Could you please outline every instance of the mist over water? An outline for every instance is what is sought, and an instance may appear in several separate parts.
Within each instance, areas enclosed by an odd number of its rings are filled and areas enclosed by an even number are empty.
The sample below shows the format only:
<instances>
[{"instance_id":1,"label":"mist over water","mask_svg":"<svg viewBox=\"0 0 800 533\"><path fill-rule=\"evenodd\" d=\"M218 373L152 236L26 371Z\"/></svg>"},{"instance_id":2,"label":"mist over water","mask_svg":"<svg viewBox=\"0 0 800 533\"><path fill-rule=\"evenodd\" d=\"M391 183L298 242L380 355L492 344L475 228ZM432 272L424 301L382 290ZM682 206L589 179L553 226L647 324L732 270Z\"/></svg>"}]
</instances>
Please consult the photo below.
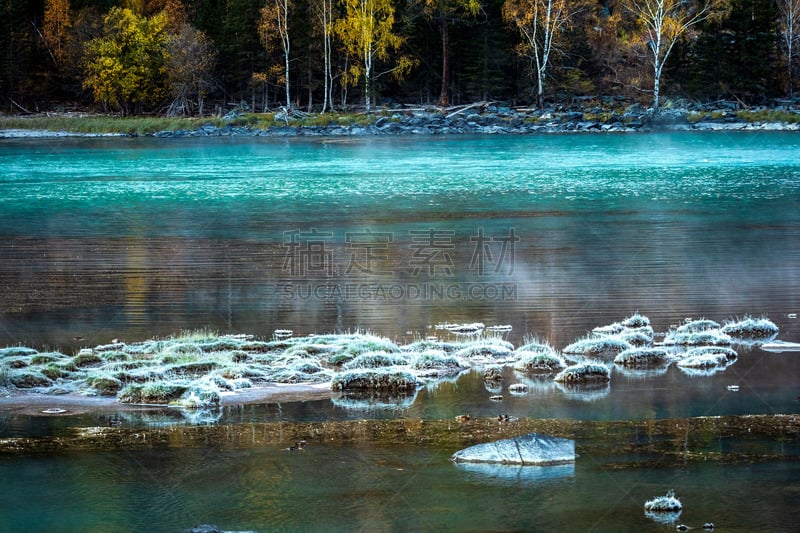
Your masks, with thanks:
<instances>
[{"instance_id":1,"label":"mist over water","mask_svg":"<svg viewBox=\"0 0 800 533\"><path fill-rule=\"evenodd\" d=\"M0 346L19 344L73 351L119 338L131 342L200 328L270 337L278 327L300 334L369 330L400 343L443 333L434 326L448 321L513 326L504 336L516 345L533 336L561 349L593 328L639 312L649 316L657 333L690 317L722 321L750 314L769 317L781 328L780 339L800 342L800 234L800 137L793 133L672 134L322 139L104 139L0 140ZM658 530L641 512L642 501L674 488L691 503L684 518L696 526L708 520L733 526L788 528L793 522L795 463L608 471L584 459L570 475L543 482L492 481L455 469L440 450L350 450L328 445L298 459L274 450L219 454L212 459L183 451L1 461L0 473L16 482L0 496L2 516L12 516L16 531L55 529L45 514L21 511L48 478L46 495L57 518L81 528L98 527L98 509L120 531L146 528L137 510L150 508L154 531L176 531L207 520L231 529L314 529L308 510L332 529L519 529L553 531L570 522L579 530ZM354 409L328 400L224 409L218 423L382 417L447 418L461 413L602 420L799 412L796 354L770 354L755 348L741 350L737 362L711 377L692 378L673 366L660 376L613 372L610 389L589 395L571 394L549 381L530 381L527 396L509 396L507 384L526 379L507 370L503 402L493 404L478 372L423 390L399 408ZM57 421L0 420L0 434L58 433ZM127 424L147 424L160 419L157 413ZM96 425L97 416L64 423ZM710 485L724 488L712 499L706 492ZM404 521L384 511L394 504ZM174 482L163 481L165 463ZM536 507L536 521L522 508Z\"/></svg>"}]
</instances>

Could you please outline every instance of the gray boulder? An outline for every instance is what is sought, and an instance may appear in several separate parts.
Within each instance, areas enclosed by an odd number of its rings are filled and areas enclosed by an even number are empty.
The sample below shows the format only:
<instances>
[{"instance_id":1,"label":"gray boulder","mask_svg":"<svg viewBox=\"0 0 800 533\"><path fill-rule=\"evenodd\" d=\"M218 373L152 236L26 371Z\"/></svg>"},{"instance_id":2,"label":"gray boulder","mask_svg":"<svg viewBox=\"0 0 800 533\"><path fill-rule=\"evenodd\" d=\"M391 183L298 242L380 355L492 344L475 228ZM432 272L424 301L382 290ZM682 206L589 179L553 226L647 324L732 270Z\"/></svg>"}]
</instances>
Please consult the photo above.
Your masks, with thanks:
<instances>
[{"instance_id":1,"label":"gray boulder","mask_svg":"<svg viewBox=\"0 0 800 533\"><path fill-rule=\"evenodd\" d=\"M575 442L572 440L546 436L533 433L517 437L468 447L455 453L451 458L455 462L530 465L550 465L574 462L575 458Z\"/></svg>"}]
</instances>

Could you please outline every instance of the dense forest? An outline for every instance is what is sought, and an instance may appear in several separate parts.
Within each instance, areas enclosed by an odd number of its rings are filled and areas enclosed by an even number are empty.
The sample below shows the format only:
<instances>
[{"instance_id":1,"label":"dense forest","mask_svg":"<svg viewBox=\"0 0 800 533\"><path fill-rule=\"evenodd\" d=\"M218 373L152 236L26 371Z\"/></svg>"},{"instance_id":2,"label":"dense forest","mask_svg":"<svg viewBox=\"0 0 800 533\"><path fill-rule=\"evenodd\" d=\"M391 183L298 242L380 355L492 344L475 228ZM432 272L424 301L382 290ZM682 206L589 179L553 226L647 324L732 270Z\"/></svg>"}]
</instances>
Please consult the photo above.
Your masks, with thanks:
<instances>
[{"instance_id":1,"label":"dense forest","mask_svg":"<svg viewBox=\"0 0 800 533\"><path fill-rule=\"evenodd\" d=\"M325 111L353 106L416 104L453 105L481 100L498 100L517 105L536 105L598 95L627 98L658 106L665 96L707 101L726 99L752 105L792 95L797 86L800 0L39 0L2 0L0 27L0 111L14 113L87 108L125 114L153 113L190 115L226 112L234 105L260 112L287 106L296 110Z\"/></svg>"}]
</instances>

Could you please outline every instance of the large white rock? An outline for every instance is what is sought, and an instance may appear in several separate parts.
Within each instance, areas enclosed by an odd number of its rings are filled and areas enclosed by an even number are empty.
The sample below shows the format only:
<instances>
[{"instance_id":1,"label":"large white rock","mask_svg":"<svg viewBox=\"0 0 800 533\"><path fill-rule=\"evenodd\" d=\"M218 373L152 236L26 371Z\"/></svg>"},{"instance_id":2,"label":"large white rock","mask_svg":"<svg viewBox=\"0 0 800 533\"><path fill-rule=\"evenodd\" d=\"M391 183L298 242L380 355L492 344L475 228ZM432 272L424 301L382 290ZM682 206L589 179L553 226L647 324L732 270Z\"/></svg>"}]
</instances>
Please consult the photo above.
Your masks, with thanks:
<instances>
[{"instance_id":1,"label":"large white rock","mask_svg":"<svg viewBox=\"0 0 800 533\"><path fill-rule=\"evenodd\" d=\"M575 444L574 440L545 436L532 433L526 435L468 447L455 453L451 458L454 462L485 463L529 465L550 465L574 462L575 458Z\"/></svg>"}]
</instances>

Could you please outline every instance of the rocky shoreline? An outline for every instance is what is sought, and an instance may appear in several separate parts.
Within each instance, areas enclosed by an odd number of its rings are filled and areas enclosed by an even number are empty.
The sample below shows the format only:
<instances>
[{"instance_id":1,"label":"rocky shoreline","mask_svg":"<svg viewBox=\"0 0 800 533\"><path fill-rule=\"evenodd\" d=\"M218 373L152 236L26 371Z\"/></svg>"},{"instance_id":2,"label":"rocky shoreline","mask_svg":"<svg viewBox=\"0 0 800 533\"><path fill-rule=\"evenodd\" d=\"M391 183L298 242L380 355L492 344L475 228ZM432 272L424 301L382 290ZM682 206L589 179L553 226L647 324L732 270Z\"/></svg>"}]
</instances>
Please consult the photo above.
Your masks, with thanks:
<instances>
[{"instance_id":1,"label":"rocky shoreline","mask_svg":"<svg viewBox=\"0 0 800 533\"><path fill-rule=\"evenodd\" d=\"M399 109L383 111L371 125L341 124L334 122L320 126L294 124L300 121L287 116L284 125L263 129L235 125L236 114L230 114L231 124L219 127L209 123L194 130L160 131L152 135L159 138L244 136L261 137L345 137L423 135L514 135L591 132L627 133L665 131L800 131L800 122L748 121L741 118L731 109L716 109L691 111L687 109L663 110L658 113L635 104L621 111L611 111L598 107L581 110L545 110L517 109L489 104L454 111L448 114L432 108Z\"/></svg>"},{"instance_id":2,"label":"rocky shoreline","mask_svg":"<svg viewBox=\"0 0 800 533\"><path fill-rule=\"evenodd\" d=\"M621 108L593 105L565 107L560 106L544 109L516 108L490 103L480 103L443 110L435 107L414 107L378 110L357 123L334 119L324 125L309 125L311 114L299 112L275 115L275 125L265 127L249 124L245 113L235 110L223 116L223 124L208 122L194 129L164 130L142 136L161 138L227 137L347 137L423 135L519 135L590 132L626 133L668 131L800 131L800 107L793 105L739 109L737 105L687 105L654 111L636 104ZM140 136L136 134L99 134L33 129L0 129L0 138L11 138Z\"/></svg>"}]
</instances>

